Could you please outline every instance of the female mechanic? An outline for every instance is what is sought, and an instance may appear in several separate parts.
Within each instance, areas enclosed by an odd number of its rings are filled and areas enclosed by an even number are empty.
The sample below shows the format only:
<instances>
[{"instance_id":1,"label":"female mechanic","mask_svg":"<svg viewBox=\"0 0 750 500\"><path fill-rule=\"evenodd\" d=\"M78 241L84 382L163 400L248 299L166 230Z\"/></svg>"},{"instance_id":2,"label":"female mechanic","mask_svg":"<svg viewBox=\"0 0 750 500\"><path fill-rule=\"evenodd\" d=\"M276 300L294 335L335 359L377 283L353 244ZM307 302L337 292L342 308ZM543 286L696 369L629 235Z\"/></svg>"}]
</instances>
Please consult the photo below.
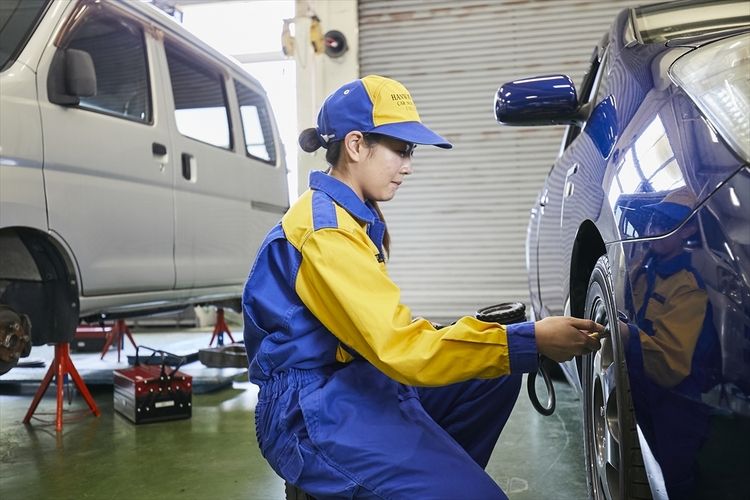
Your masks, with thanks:
<instances>
[{"instance_id":1,"label":"female mechanic","mask_svg":"<svg viewBox=\"0 0 750 500\"><path fill-rule=\"evenodd\" d=\"M250 365L250 379L261 388L255 414L257 439L263 455L280 476L318 499L346 498L480 500L507 498L484 469L519 394L522 373L536 371L539 352L558 362L600 348L599 341L586 335L604 328L590 320L562 317L505 326L466 317L438 330L426 319L414 319L385 268L390 238L377 202L390 201L411 171L412 154L417 143L449 149L452 145L422 124L408 90L399 82L379 76L367 76L344 85L325 100L318 114L317 125L300 133L300 147L308 153L325 147L328 170L312 172L307 189L263 241L243 292L244 339Z\"/></svg>"}]
</instances>

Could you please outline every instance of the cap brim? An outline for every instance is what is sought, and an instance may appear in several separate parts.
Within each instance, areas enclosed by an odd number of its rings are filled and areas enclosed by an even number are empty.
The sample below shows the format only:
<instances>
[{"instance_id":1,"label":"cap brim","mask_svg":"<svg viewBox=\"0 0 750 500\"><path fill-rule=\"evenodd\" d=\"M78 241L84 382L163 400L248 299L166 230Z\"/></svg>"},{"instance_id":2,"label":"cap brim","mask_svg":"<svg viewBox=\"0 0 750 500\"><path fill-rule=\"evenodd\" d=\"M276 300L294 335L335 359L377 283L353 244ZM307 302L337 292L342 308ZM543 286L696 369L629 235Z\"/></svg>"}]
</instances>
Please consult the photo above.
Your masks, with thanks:
<instances>
[{"instance_id":1,"label":"cap brim","mask_svg":"<svg viewBox=\"0 0 750 500\"><path fill-rule=\"evenodd\" d=\"M401 140L406 142L423 145L433 145L441 148L448 149L453 147L451 143L419 122L414 121L412 122L404 122L385 124L374 128L367 132L381 134Z\"/></svg>"}]
</instances>

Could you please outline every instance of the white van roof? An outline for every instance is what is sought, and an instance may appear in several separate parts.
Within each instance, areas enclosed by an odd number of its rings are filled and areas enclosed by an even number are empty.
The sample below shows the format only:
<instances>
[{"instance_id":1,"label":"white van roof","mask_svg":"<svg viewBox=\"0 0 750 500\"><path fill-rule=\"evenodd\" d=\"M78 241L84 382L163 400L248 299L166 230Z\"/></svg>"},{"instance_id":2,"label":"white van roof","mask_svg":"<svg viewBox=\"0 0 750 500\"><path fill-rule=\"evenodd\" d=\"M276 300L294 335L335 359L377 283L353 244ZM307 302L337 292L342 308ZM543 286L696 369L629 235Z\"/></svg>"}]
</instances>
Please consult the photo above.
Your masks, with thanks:
<instances>
[{"instance_id":1,"label":"white van roof","mask_svg":"<svg viewBox=\"0 0 750 500\"><path fill-rule=\"evenodd\" d=\"M103 4L112 4L124 10L136 12L141 17L147 18L161 29L189 43L194 46L198 47L213 59L219 60L236 72L256 83L257 87L265 94L266 92L258 80L253 77L246 69L241 66L239 62L218 50L195 35L169 15L149 2L128 0L104 0Z\"/></svg>"}]
</instances>

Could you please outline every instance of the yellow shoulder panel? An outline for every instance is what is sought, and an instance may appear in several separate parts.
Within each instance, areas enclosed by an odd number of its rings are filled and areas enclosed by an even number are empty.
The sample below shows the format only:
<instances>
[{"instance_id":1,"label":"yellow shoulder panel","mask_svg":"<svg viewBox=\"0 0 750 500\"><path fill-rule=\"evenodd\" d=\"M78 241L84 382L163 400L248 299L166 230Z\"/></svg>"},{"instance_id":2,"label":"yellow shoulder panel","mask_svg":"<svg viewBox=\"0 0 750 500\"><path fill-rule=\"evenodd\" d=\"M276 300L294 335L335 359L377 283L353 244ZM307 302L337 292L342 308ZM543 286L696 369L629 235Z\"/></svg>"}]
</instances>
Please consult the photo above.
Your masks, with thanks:
<instances>
[{"instance_id":1,"label":"yellow shoulder panel","mask_svg":"<svg viewBox=\"0 0 750 500\"><path fill-rule=\"evenodd\" d=\"M313 191L309 189L303 193L282 218L281 224L287 239L298 251L300 249L305 240L313 230L312 209L312 197Z\"/></svg>"}]
</instances>

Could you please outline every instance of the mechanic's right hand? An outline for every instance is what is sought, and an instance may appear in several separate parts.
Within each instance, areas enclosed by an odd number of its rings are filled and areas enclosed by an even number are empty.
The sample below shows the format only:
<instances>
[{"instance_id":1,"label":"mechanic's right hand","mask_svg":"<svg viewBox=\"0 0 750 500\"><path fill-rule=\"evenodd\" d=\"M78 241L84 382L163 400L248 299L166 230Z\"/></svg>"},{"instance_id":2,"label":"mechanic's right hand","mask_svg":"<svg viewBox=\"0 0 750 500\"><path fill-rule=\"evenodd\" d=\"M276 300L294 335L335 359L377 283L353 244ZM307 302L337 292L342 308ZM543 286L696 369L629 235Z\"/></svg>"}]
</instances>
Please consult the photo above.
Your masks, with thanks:
<instances>
[{"instance_id":1,"label":"mechanic's right hand","mask_svg":"<svg viewBox=\"0 0 750 500\"><path fill-rule=\"evenodd\" d=\"M597 350L602 346L597 338L590 337L590 334L595 332L604 333L604 326L597 323L592 320L560 316L552 316L539 321L535 322L535 332L537 348L539 353L557 362L567 361L578 355L588 354Z\"/></svg>"}]
</instances>

